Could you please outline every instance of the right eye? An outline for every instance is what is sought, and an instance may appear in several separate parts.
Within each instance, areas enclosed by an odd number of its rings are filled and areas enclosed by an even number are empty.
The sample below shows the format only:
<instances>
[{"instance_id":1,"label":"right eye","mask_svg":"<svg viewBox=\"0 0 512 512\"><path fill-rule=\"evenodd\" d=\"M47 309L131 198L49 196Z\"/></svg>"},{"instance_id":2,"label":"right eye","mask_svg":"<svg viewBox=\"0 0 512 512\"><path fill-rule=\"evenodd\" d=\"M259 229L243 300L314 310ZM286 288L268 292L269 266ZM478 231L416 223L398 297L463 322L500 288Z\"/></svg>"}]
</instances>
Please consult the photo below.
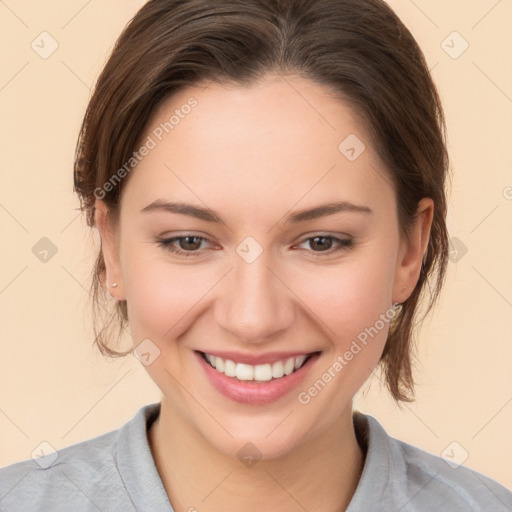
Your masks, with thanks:
<instances>
[{"instance_id":1,"label":"right eye","mask_svg":"<svg viewBox=\"0 0 512 512\"><path fill-rule=\"evenodd\" d=\"M158 245L173 253L187 257L203 254L206 250L197 250L203 241L208 242L208 238L196 235L188 234L186 235L173 237L165 239L157 238ZM176 243L177 241L181 248L176 247Z\"/></svg>"}]
</instances>

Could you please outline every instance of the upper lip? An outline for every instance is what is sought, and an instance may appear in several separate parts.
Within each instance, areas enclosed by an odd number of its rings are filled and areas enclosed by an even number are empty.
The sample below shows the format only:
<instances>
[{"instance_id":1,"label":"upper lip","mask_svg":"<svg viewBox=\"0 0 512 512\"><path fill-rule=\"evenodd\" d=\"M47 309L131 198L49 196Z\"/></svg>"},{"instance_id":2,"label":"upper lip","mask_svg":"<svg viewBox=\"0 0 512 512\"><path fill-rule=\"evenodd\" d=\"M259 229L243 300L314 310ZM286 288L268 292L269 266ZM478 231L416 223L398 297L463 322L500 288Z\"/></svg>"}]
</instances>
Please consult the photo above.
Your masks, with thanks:
<instances>
[{"instance_id":1,"label":"upper lip","mask_svg":"<svg viewBox=\"0 0 512 512\"><path fill-rule=\"evenodd\" d=\"M198 351L200 352L219 357L225 360L231 360L237 363L247 364L251 365L272 364L276 362L286 360L292 357L296 357L302 355L309 356L320 351L312 351L308 352L304 351L298 351L276 352L256 355L232 351L225 351L207 350L205 351Z\"/></svg>"}]
</instances>

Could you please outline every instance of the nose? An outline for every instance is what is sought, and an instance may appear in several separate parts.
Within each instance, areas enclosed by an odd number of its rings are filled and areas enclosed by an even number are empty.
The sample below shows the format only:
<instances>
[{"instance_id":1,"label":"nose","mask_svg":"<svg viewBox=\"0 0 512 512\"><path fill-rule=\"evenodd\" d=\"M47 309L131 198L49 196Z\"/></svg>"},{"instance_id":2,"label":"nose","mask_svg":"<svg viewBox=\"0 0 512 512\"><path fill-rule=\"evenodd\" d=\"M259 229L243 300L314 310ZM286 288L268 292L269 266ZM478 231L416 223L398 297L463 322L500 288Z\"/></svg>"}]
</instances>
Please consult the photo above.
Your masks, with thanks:
<instances>
[{"instance_id":1,"label":"nose","mask_svg":"<svg viewBox=\"0 0 512 512\"><path fill-rule=\"evenodd\" d=\"M230 338L246 343L264 343L278 337L293 324L295 312L293 294L286 284L286 279L275 268L265 250L255 261L248 263L236 254L234 260L234 268L225 279L216 302L215 313L216 324L230 333Z\"/></svg>"}]
</instances>

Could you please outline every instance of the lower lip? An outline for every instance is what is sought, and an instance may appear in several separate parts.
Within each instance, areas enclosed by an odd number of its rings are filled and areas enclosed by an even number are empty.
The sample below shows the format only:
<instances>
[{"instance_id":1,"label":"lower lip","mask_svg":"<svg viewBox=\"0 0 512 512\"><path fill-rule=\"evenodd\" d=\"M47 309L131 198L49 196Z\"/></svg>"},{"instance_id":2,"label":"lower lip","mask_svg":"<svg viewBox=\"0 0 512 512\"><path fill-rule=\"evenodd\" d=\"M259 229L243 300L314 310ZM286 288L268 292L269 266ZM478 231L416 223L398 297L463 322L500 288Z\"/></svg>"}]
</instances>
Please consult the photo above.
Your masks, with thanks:
<instances>
[{"instance_id":1,"label":"lower lip","mask_svg":"<svg viewBox=\"0 0 512 512\"><path fill-rule=\"evenodd\" d=\"M303 366L289 375L276 379L265 382L243 381L233 377L229 377L219 372L210 365L203 357L200 352L195 351L195 355L213 386L222 394L226 397L236 402L246 404L256 405L267 404L276 401L289 393L301 383L314 363L318 358L320 354L315 354L309 358Z\"/></svg>"}]
</instances>

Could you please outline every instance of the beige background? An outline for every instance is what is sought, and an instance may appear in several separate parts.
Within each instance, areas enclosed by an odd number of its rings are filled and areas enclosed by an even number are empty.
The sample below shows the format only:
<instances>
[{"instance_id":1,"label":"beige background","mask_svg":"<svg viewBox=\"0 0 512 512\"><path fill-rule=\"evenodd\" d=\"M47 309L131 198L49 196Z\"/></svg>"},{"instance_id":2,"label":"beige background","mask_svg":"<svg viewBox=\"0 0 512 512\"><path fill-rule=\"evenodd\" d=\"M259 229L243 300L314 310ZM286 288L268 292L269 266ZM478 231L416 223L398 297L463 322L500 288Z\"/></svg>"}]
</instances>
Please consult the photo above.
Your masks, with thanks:
<instances>
[{"instance_id":1,"label":"beige background","mask_svg":"<svg viewBox=\"0 0 512 512\"><path fill-rule=\"evenodd\" d=\"M116 37L144 1L98 0L47 1L1 0L0 5L0 36L2 52L0 69L1 149L0 215L1 236L0 295L0 467L29 457L44 440L57 449L114 430L129 420L142 405L160 400L160 393L134 356L110 363L92 349L88 302L88 278L98 242L77 214L78 199L72 194L72 165L76 136L93 84ZM505 0L395 0L389 2L413 33L423 49L444 103L449 129L449 146L454 174L449 217L449 233L467 247L467 254L453 253L443 297L435 313L419 334L418 354L423 364L417 369L417 401L399 411L375 378L357 398L356 407L377 417L391 435L436 454L454 458L512 488L512 370L512 68L510 64L512 2ZM58 42L58 49L45 60L30 47L33 40L45 30ZM58 250L45 264L31 250L42 237L48 237ZM456 30L470 45L456 60L445 51L458 52L463 41L452 35L442 47L442 42Z\"/></svg>"}]
</instances>

